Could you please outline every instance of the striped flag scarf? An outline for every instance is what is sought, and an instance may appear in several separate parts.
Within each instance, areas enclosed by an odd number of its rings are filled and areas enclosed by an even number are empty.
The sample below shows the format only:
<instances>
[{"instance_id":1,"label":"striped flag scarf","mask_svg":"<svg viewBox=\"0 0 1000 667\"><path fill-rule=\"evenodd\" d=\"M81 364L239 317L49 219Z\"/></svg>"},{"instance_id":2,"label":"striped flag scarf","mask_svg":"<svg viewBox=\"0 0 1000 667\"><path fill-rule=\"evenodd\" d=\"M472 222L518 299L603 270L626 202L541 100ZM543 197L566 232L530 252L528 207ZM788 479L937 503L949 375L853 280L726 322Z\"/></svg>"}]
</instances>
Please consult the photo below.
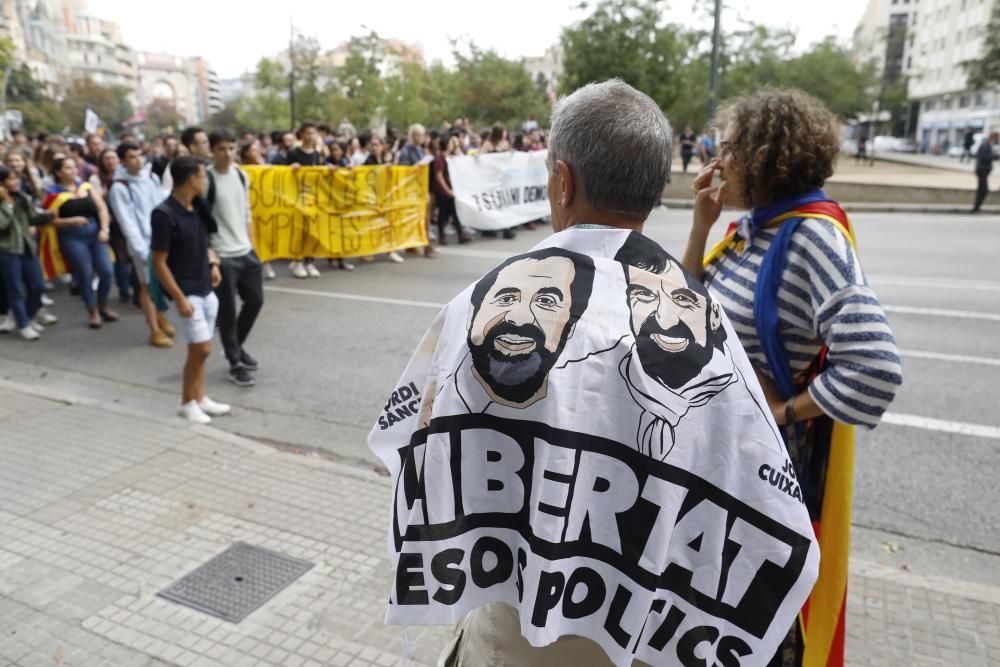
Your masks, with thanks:
<instances>
[{"instance_id":1,"label":"striped flag scarf","mask_svg":"<svg viewBox=\"0 0 1000 667\"><path fill-rule=\"evenodd\" d=\"M854 427L822 417L794 426L796 438L806 429L815 429L814 455L826 457L824 475L811 475L803 464L797 472L804 488L809 485L823 484L822 494L807 494L806 500L821 549L819 577L799 617L804 647L801 663L804 667L841 667L844 663L845 623L852 496L854 445ZM755 208L748 217L750 239L761 229L778 227L777 233L763 260L755 283L754 318L757 334L779 393L785 401L799 393L780 335L778 317L778 297L791 237L805 219L825 219L845 235L853 247L857 244L846 212L819 189L764 207ZM739 236L740 222L733 222L725 237L709 252L704 261L706 268L732 248L741 249L745 241ZM812 367L818 372L827 363L825 346ZM808 462L812 470L816 470L817 460ZM829 434L825 442L820 442L821 435ZM820 504L814 500L819 496L823 497Z\"/></svg>"}]
</instances>

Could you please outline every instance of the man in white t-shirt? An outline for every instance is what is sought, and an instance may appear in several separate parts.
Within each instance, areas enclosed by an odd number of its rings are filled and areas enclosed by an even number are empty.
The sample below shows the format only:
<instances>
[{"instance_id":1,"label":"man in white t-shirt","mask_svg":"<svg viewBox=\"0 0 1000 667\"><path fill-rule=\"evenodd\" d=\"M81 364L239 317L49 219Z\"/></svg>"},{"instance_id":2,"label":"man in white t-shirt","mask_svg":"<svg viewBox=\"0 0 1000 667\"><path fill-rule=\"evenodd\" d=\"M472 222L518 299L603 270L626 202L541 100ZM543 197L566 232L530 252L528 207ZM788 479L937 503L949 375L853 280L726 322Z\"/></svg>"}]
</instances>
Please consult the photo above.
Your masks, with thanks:
<instances>
[{"instance_id":1,"label":"man in white t-shirt","mask_svg":"<svg viewBox=\"0 0 1000 667\"><path fill-rule=\"evenodd\" d=\"M254 250L250 233L251 217L247 177L235 163L237 144L235 135L229 129L220 129L212 132L209 138L213 161L207 172L209 184L206 198L218 228L210 238L210 247L219 255L222 280L215 290L219 303L218 325L226 357L230 365L229 380L238 386L248 387L256 383L250 371L257 371L258 363L243 347L263 304L263 276L261 263ZM237 313L237 295L242 304Z\"/></svg>"}]
</instances>

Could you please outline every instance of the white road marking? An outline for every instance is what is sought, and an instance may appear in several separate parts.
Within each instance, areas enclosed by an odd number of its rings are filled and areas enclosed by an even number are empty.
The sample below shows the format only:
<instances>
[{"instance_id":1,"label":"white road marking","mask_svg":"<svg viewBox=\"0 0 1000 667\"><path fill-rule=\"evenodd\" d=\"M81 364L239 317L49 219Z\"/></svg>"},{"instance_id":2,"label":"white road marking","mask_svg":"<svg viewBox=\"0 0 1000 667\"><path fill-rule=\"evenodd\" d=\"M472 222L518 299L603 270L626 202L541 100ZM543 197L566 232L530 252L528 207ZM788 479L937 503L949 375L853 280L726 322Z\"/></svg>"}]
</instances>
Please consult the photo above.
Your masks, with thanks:
<instances>
[{"instance_id":1,"label":"white road marking","mask_svg":"<svg viewBox=\"0 0 1000 667\"><path fill-rule=\"evenodd\" d=\"M908 306L888 305L883 304L883 308L885 312L890 313L934 317L940 317L952 319L968 319L992 321L1000 322L1000 313L983 312L979 311L956 310L936 308L929 308Z\"/></svg>"},{"instance_id":2,"label":"white road marking","mask_svg":"<svg viewBox=\"0 0 1000 667\"><path fill-rule=\"evenodd\" d=\"M941 278L929 279L925 277L909 276L900 276L884 274L872 274L868 276L869 282L879 285L934 289L1000 292L1000 281L989 281ZM473 258L495 259L504 260L520 251L496 251L471 248L446 248L438 248L442 254Z\"/></svg>"},{"instance_id":3,"label":"white road marking","mask_svg":"<svg viewBox=\"0 0 1000 667\"><path fill-rule=\"evenodd\" d=\"M940 278L931 280L925 278L901 276L894 276L878 274L868 275L869 282L882 285L886 285L934 289L947 289L981 291L995 291L1000 292L1000 282Z\"/></svg>"},{"instance_id":4,"label":"white road marking","mask_svg":"<svg viewBox=\"0 0 1000 667\"><path fill-rule=\"evenodd\" d=\"M906 358L913 358L943 361L957 363L967 363L977 365L1000 366L1000 358L982 357L932 352L916 350L897 350L900 356Z\"/></svg>"},{"instance_id":5,"label":"white road marking","mask_svg":"<svg viewBox=\"0 0 1000 667\"><path fill-rule=\"evenodd\" d=\"M506 259L521 252L527 252L527 250L523 251L508 251L510 252L498 251L482 250L466 248L457 248L439 247L439 252L444 255L451 255L465 257L476 258L497 259L501 260Z\"/></svg>"},{"instance_id":6,"label":"white road marking","mask_svg":"<svg viewBox=\"0 0 1000 667\"><path fill-rule=\"evenodd\" d=\"M408 306L440 310L446 304L425 301L372 296L347 293L273 286L265 286L265 291L293 294L307 296L385 304L392 305Z\"/></svg>"},{"instance_id":7,"label":"white road marking","mask_svg":"<svg viewBox=\"0 0 1000 667\"><path fill-rule=\"evenodd\" d=\"M978 437L990 439L1000 440L1000 427L971 423L937 419L923 416L888 412L882 415L882 423L938 432Z\"/></svg>"}]
</instances>

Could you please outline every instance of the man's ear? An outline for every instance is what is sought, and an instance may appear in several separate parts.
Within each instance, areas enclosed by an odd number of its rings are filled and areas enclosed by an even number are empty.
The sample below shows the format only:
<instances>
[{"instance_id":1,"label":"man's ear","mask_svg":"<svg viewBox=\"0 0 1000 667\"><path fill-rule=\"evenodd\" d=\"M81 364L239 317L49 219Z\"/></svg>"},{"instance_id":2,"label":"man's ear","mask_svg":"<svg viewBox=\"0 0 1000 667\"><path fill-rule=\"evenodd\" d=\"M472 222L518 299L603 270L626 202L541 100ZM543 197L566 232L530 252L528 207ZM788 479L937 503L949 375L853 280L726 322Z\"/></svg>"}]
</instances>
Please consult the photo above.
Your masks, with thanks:
<instances>
[{"instance_id":1,"label":"man's ear","mask_svg":"<svg viewBox=\"0 0 1000 667\"><path fill-rule=\"evenodd\" d=\"M469 309L467 321L467 326L466 328L469 333L471 333L474 318L475 310L475 306L472 304L470 304Z\"/></svg>"},{"instance_id":2,"label":"man's ear","mask_svg":"<svg viewBox=\"0 0 1000 667\"><path fill-rule=\"evenodd\" d=\"M579 320L575 320L570 326L569 331L566 337L566 341L572 338L575 332L576 327Z\"/></svg>"},{"instance_id":3,"label":"man's ear","mask_svg":"<svg viewBox=\"0 0 1000 667\"><path fill-rule=\"evenodd\" d=\"M722 318L721 307L717 302L712 302L711 307L710 325L713 332L719 329L722 323Z\"/></svg>"},{"instance_id":4,"label":"man's ear","mask_svg":"<svg viewBox=\"0 0 1000 667\"><path fill-rule=\"evenodd\" d=\"M567 209L571 206L575 196L576 185L574 175L572 169L563 161L557 160L555 166L558 177L558 185L559 191L557 200L560 206Z\"/></svg>"}]
</instances>

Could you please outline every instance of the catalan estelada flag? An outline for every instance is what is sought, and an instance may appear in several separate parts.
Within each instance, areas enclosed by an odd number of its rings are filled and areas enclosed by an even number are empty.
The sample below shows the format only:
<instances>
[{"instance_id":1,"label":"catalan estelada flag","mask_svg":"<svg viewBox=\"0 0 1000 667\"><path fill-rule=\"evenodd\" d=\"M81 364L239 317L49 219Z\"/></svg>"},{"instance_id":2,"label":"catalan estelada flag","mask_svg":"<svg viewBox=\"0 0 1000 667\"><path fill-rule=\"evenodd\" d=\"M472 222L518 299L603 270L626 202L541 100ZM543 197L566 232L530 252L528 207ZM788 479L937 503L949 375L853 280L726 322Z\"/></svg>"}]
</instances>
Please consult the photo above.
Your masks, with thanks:
<instances>
[{"instance_id":1,"label":"catalan estelada flag","mask_svg":"<svg viewBox=\"0 0 1000 667\"><path fill-rule=\"evenodd\" d=\"M807 423L803 429L811 432L814 456L826 456L825 465L820 465L823 474L815 475L817 461L813 459L809 476L822 487L815 496L821 499L818 506L808 506L821 551L818 579L800 615L800 627L804 649L798 657L802 667L841 667L844 663L845 627L853 479L855 431L853 426L820 417ZM830 222L856 247L855 237L847 216L841 207L818 190L790 202L783 212L761 225L765 228L781 227L762 263L755 290L755 324L777 387L785 400L799 393L801 388L796 386L776 326L777 291L779 287L789 240L794 229L805 219L822 219ZM707 267L731 248L741 249L744 241L737 233L740 224L734 221L724 237L706 256L704 263ZM816 374L825 366L825 347L812 368ZM799 479L807 477L800 469Z\"/></svg>"}]
</instances>

